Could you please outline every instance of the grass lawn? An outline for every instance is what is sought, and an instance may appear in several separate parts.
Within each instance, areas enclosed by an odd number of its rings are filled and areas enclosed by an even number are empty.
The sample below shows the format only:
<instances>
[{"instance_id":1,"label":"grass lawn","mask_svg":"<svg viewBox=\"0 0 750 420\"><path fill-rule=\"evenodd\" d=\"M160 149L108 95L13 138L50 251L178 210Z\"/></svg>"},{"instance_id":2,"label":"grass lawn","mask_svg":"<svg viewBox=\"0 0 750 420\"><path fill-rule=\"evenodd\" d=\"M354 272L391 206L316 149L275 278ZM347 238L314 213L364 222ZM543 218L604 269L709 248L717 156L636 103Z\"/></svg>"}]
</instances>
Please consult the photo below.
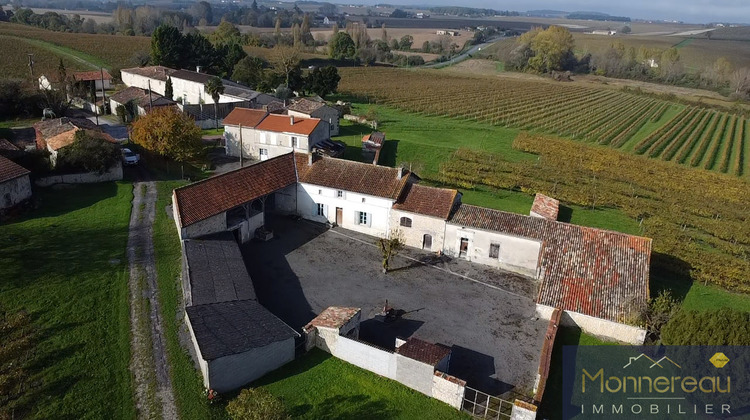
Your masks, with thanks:
<instances>
[{"instance_id":1,"label":"grass lawn","mask_svg":"<svg viewBox=\"0 0 750 420\"><path fill-rule=\"evenodd\" d=\"M134 418L135 414L130 373L128 369L130 354L129 335L128 276L126 249L132 194L131 184L112 182L92 185L69 186L57 189L37 189L34 196L38 207L23 218L0 224L0 304L10 312L23 310L29 313L36 331L36 342L28 369L31 374L30 388L21 399L18 414L30 409L31 418Z\"/></svg>"},{"instance_id":2,"label":"grass lawn","mask_svg":"<svg viewBox=\"0 0 750 420\"><path fill-rule=\"evenodd\" d=\"M309 419L365 419L469 419L469 416L462 413L447 405L408 388L394 381L384 378L340 360L318 349L315 349L307 355L271 373L252 384L266 389L281 399L289 412L294 418Z\"/></svg>"},{"instance_id":3,"label":"grass lawn","mask_svg":"<svg viewBox=\"0 0 750 420\"><path fill-rule=\"evenodd\" d=\"M209 129L205 129L201 130L201 134L204 136L209 135L221 135L225 132L223 127L220 128Z\"/></svg>"},{"instance_id":4,"label":"grass lawn","mask_svg":"<svg viewBox=\"0 0 750 420\"><path fill-rule=\"evenodd\" d=\"M156 205L156 213L153 232L159 295L167 343L167 351L172 371L173 388L179 413L181 419L203 419L220 417L224 415L223 407L208 404L203 394L204 389L201 375L196 369L190 356L180 345L178 333L182 320L177 318L177 310L181 295L179 280L181 265L181 253L179 240L174 222L164 209L171 203L171 195L173 189L186 184L186 181L162 181L157 183L158 197Z\"/></svg>"},{"instance_id":5,"label":"grass lawn","mask_svg":"<svg viewBox=\"0 0 750 420\"><path fill-rule=\"evenodd\" d=\"M10 128L17 127L31 127L34 123L39 122L42 118L32 118L24 119L20 118L18 119L9 119L0 121L0 138L4 138L9 140L13 140L13 133Z\"/></svg>"}]
</instances>

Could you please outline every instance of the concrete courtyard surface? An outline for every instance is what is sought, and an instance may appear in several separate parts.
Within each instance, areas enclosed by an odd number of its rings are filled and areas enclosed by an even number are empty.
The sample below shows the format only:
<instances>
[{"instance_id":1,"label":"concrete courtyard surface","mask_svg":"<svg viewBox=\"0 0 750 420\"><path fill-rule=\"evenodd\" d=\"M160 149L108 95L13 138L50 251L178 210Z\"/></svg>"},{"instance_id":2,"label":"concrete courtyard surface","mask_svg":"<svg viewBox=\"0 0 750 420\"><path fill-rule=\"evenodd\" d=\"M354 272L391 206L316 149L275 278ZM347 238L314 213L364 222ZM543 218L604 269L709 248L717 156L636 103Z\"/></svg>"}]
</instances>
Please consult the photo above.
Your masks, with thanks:
<instances>
[{"instance_id":1,"label":"concrete courtyard surface","mask_svg":"<svg viewBox=\"0 0 750 420\"><path fill-rule=\"evenodd\" d=\"M406 338L413 336L452 347L452 353L449 373L467 381L469 386L496 395L514 392L530 394L538 368L547 322L536 318L533 297L538 285L533 280L495 269L480 267L462 260L451 260L410 248L391 261L392 272L382 274L380 251L374 246L375 238L338 228L328 230L324 226L301 220L268 216L266 225L274 231L274 239L268 242L251 242L243 246L242 251L260 303L298 331L327 306L361 307L362 311L360 339L390 350L394 348L395 336ZM402 315L398 320L386 323L380 315L386 300ZM413 259L425 261L427 266Z\"/></svg>"}]
</instances>

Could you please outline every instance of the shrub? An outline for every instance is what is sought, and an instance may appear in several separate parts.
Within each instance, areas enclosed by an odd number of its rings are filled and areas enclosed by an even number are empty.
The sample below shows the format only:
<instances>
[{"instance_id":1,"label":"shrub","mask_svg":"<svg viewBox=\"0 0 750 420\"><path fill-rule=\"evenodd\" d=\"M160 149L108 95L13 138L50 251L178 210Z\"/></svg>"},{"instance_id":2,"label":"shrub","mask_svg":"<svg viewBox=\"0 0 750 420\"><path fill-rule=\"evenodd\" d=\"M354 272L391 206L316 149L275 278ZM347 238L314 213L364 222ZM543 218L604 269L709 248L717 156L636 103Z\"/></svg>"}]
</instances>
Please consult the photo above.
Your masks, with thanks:
<instances>
[{"instance_id":1,"label":"shrub","mask_svg":"<svg viewBox=\"0 0 750 420\"><path fill-rule=\"evenodd\" d=\"M726 308L713 311L680 311L662 328L662 343L666 345L750 345L750 313Z\"/></svg>"},{"instance_id":2,"label":"shrub","mask_svg":"<svg viewBox=\"0 0 750 420\"><path fill-rule=\"evenodd\" d=\"M276 397L266 390L257 388L251 388L247 389L243 389L237 397L228 403L226 409L229 416L234 420L285 420L290 418L286 412L283 403Z\"/></svg>"},{"instance_id":3,"label":"shrub","mask_svg":"<svg viewBox=\"0 0 750 420\"><path fill-rule=\"evenodd\" d=\"M76 133L74 142L69 146L61 150L58 156L57 167L60 171L67 172L96 172L103 173L117 162L119 158L119 151L117 146L107 141L81 130Z\"/></svg>"}]
</instances>

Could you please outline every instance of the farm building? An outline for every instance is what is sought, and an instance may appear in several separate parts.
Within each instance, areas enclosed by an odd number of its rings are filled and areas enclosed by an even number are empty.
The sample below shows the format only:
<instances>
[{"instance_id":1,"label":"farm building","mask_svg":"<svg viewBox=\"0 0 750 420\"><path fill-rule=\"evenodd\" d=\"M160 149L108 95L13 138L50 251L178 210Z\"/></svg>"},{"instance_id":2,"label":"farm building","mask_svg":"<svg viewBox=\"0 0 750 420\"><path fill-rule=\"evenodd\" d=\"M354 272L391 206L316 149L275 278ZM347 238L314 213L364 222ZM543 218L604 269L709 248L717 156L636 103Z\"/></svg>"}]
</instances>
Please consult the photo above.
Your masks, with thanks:
<instances>
[{"instance_id":1,"label":"farm building","mask_svg":"<svg viewBox=\"0 0 750 420\"><path fill-rule=\"evenodd\" d=\"M39 150L47 149L50 153L50 161L53 167L56 165L58 153L62 149L72 144L75 140L76 133L80 131L84 131L93 136L101 138L112 143L116 143L116 140L106 133L102 132L97 125L87 119L79 118L64 118L50 119L35 123L34 127L36 134L36 143Z\"/></svg>"},{"instance_id":2,"label":"farm building","mask_svg":"<svg viewBox=\"0 0 750 420\"><path fill-rule=\"evenodd\" d=\"M144 115L150 110L151 106L155 107L171 106L175 105L175 102L153 91L149 95L149 91L136 87L129 87L110 96L110 108L115 115L119 115L123 110L117 108L121 106L126 107L125 112L130 112L134 115ZM130 111L127 110L128 107L133 107Z\"/></svg>"},{"instance_id":3,"label":"farm building","mask_svg":"<svg viewBox=\"0 0 750 420\"><path fill-rule=\"evenodd\" d=\"M89 89L94 89L99 92L103 89L111 89L111 83L112 77L105 69L100 71L95 71L77 72L73 73L73 79L75 83L82 85Z\"/></svg>"},{"instance_id":4,"label":"farm building","mask_svg":"<svg viewBox=\"0 0 750 420\"><path fill-rule=\"evenodd\" d=\"M430 187L412 183L406 186L398 201L392 207L390 225L398 228L402 235L405 245L425 250L444 250L444 239L446 223L461 200L461 193L456 190Z\"/></svg>"},{"instance_id":5,"label":"farm building","mask_svg":"<svg viewBox=\"0 0 750 420\"><path fill-rule=\"evenodd\" d=\"M11 208L31 198L32 193L30 180L29 177L30 171L0 155L0 212Z\"/></svg>"},{"instance_id":6,"label":"farm building","mask_svg":"<svg viewBox=\"0 0 750 420\"><path fill-rule=\"evenodd\" d=\"M184 241L183 289L186 305L186 320L206 388L224 392L238 388L293 360L295 352L295 338L300 335L257 302L252 282L245 269L238 245L231 233L225 233Z\"/></svg>"},{"instance_id":7,"label":"farm building","mask_svg":"<svg viewBox=\"0 0 750 420\"><path fill-rule=\"evenodd\" d=\"M25 153L15 145L6 139L0 138L0 156L3 156L7 158L12 159L19 156Z\"/></svg>"},{"instance_id":8,"label":"farm building","mask_svg":"<svg viewBox=\"0 0 750 420\"><path fill-rule=\"evenodd\" d=\"M275 114L270 114L265 111L242 108L236 108L224 118L226 151L229 156L239 156L241 143L244 156L256 160L265 160L293 152L310 154L315 148L335 149L335 144L330 141L328 123L316 118L303 118L292 115L287 116Z\"/></svg>"},{"instance_id":9,"label":"farm building","mask_svg":"<svg viewBox=\"0 0 750 420\"><path fill-rule=\"evenodd\" d=\"M335 108L328 106L324 103L307 99L300 99L287 107L287 113L296 117L309 118L316 118L329 123L329 136L335 136L339 135L339 111Z\"/></svg>"},{"instance_id":10,"label":"farm building","mask_svg":"<svg viewBox=\"0 0 750 420\"><path fill-rule=\"evenodd\" d=\"M148 89L161 95L165 95L166 83L168 79L176 70L162 66L148 66L146 67L140 67L121 70L121 79L124 84L129 87L137 87L148 91Z\"/></svg>"},{"instance_id":11,"label":"farm building","mask_svg":"<svg viewBox=\"0 0 750 420\"><path fill-rule=\"evenodd\" d=\"M377 166L381 150L385 141L385 134L381 132L373 132L362 137L362 154L365 161L370 161Z\"/></svg>"},{"instance_id":12,"label":"farm building","mask_svg":"<svg viewBox=\"0 0 750 420\"><path fill-rule=\"evenodd\" d=\"M542 194L536 194L530 212L530 216L543 218L555 221L558 219L559 209L559 201L555 199Z\"/></svg>"}]
</instances>

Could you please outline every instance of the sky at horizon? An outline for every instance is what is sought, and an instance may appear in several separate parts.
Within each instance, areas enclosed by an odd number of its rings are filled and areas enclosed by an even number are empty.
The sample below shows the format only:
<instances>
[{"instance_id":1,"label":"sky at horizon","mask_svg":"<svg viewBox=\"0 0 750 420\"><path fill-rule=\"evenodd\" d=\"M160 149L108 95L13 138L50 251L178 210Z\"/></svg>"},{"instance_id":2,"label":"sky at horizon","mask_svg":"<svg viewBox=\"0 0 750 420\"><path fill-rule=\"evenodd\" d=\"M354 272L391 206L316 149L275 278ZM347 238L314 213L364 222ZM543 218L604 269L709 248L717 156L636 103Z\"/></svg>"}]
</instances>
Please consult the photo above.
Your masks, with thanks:
<instances>
[{"instance_id":1,"label":"sky at horizon","mask_svg":"<svg viewBox=\"0 0 750 420\"><path fill-rule=\"evenodd\" d=\"M564 2L548 0L513 0L502 2L487 0L474 0L470 1L452 0L376 0L367 2L373 4L382 3L407 5L426 4L437 6L460 6L524 12L530 10L592 11L607 13L611 15L622 16L627 16L633 19L655 19L683 21L687 23L709 23L714 22L737 23L750 23L750 0L630 0L626 2L604 2L593 0L573 0ZM337 0L338 3L346 0Z\"/></svg>"}]
</instances>

